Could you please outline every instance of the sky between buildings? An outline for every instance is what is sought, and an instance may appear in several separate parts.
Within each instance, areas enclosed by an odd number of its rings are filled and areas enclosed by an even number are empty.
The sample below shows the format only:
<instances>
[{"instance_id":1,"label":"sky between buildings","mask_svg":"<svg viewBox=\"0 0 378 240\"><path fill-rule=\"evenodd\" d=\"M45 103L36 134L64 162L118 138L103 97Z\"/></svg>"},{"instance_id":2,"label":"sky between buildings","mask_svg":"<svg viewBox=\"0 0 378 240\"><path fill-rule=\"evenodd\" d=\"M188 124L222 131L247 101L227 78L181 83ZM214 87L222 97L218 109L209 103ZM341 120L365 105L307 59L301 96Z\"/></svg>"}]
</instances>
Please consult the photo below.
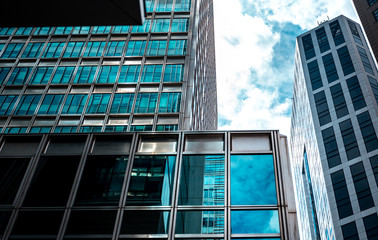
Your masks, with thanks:
<instances>
[{"instance_id":1,"label":"sky between buildings","mask_svg":"<svg viewBox=\"0 0 378 240\"><path fill-rule=\"evenodd\" d=\"M218 128L222 130L245 130L278 129L283 134L289 136L290 130L290 116L291 112L294 69L295 42L297 36L317 26L321 21L343 15L360 23L351 0L219 0L214 0L216 59L218 102Z\"/></svg>"}]
</instances>

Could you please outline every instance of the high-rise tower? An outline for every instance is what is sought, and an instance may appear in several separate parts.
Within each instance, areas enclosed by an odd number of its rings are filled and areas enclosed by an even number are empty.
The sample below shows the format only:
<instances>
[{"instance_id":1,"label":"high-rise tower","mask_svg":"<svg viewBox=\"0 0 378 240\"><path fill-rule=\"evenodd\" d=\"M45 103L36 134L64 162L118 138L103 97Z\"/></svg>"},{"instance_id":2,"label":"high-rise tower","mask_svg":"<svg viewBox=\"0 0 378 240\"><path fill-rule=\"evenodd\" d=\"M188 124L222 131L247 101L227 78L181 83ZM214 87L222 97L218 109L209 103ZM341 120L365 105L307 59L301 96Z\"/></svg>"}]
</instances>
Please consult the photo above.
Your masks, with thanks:
<instances>
[{"instance_id":1,"label":"high-rise tower","mask_svg":"<svg viewBox=\"0 0 378 240\"><path fill-rule=\"evenodd\" d=\"M378 218L377 214L378 196L377 182L378 178L378 141L377 137L378 125L378 97L377 70L360 27L357 23L343 16L324 22L314 29L297 37L297 43L295 59L295 75L291 130L291 145L292 163L301 237L303 239L378 239Z\"/></svg>"}]
</instances>

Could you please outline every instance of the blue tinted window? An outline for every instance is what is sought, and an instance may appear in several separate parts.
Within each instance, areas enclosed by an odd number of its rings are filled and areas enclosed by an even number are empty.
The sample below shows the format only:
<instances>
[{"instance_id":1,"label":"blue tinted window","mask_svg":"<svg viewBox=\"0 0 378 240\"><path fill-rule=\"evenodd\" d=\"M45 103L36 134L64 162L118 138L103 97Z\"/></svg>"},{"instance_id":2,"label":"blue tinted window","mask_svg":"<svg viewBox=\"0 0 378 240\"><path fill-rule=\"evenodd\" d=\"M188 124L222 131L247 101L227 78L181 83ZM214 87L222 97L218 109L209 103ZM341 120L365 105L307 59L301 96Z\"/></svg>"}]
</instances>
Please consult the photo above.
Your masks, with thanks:
<instances>
[{"instance_id":1,"label":"blue tinted window","mask_svg":"<svg viewBox=\"0 0 378 240\"><path fill-rule=\"evenodd\" d=\"M324 90L314 95L314 98L320 126L321 126L330 122L331 122L331 118L327 101Z\"/></svg>"},{"instance_id":2,"label":"blue tinted window","mask_svg":"<svg viewBox=\"0 0 378 240\"><path fill-rule=\"evenodd\" d=\"M75 132L77 131L77 127L76 126L74 127L59 127L59 126L55 128L54 133L68 133Z\"/></svg>"},{"instance_id":3,"label":"blue tinted window","mask_svg":"<svg viewBox=\"0 0 378 240\"><path fill-rule=\"evenodd\" d=\"M224 211L177 211L176 226L176 234L207 234L211 237L211 234L224 234L224 226L225 216Z\"/></svg>"},{"instance_id":4,"label":"blue tinted window","mask_svg":"<svg viewBox=\"0 0 378 240\"><path fill-rule=\"evenodd\" d=\"M160 101L159 106L159 113L171 113L180 112L181 94L182 93L161 93Z\"/></svg>"},{"instance_id":5,"label":"blue tinted window","mask_svg":"<svg viewBox=\"0 0 378 240\"><path fill-rule=\"evenodd\" d=\"M16 32L15 35L30 35L33 29L32 27L19 27Z\"/></svg>"},{"instance_id":6,"label":"blue tinted window","mask_svg":"<svg viewBox=\"0 0 378 240\"><path fill-rule=\"evenodd\" d=\"M54 34L70 34L73 28L74 27L70 27L58 26L60 27L56 27Z\"/></svg>"},{"instance_id":7,"label":"blue tinted window","mask_svg":"<svg viewBox=\"0 0 378 240\"><path fill-rule=\"evenodd\" d=\"M101 66L95 82L98 83L115 83L119 67L120 66Z\"/></svg>"},{"instance_id":8,"label":"blue tinted window","mask_svg":"<svg viewBox=\"0 0 378 240\"><path fill-rule=\"evenodd\" d=\"M176 0L175 4L175 8L174 11L190 11L191 0Z\"/></svg>"},{"instance_id":9,"label":"blue tinted window","mask_svg":"<svg viewBox=\"0 0 378 240\"><path fill-rule=\"evenodd\" d=\"M86 113L92 114L101 113L106 113L107 107L109 103L110 98L110 94L95 94L91 95Z\"/></svg>"},{"instance_id":10,"label":"blue tinted window","mask_svg":"<svg viewBox=\"0 0 378 240\"><path fill-rule=\"evenodd\" d=\"M45 43L29 43L26 47L26 48L23 53L21 57L24 58L37 58L40 54L43 48L44 44Z\"/></svg>"},{"instance_id":11,"label":"blue tinted window","mask_svg":"<svg viewBox=\"0 0 378 240\"><path fill-rule=\"evenodd\" d=\"M359 240L358 232L356 226L355 222L354 221L352 222L341 226L343 235L343 238L346 240Z\"/></svg>"},{"instance_id":12,"label":"blue tinted window","mask_svg":"<svg viewBox=\"0 0 378 240\"><path fill-rule=\"evenodd\" d=\"M48 35L52 32L53 28L54 27L37 27L34 33L34 35Z\"/></svg>"},{"instance_id":13,"label":"blue tinted window","mask_svg":"<svg viewBox=\"0 0 378 240\"><path fill-rule=\"evenodd\" d=\"M361 89L357 75L346 80L349 91L353 104L355 110L361 109L362 108L366 106L366 103L364 99L364 96Z\"/></svg>"},{"instance_id":14,"label":"blue tinted window","mask_svg":"<svg viewBox=\"0 0 378 240\"><path fill-rule=\"evenodd\" d=\"M122 56L123 53L125 48L125 41L110 41L107 46L105 56Z\"/></svg>"},{"instance_id":15,"label":"blue tinted window","mask_svg":"<svg viewBox=\"0 0 378 240\"><path fill-rule=\"evenodd\" d=\"M0 68L0 84L4 84L3 83L5 80L10 70L10 68Z\"/></svg>"},{"instance_id":16,"label":"blue tinted window","mask_svg":"<svg viewBox=\"0 0 378 240\"><path fill-rule=\"evenodd\" d=\"M141 66L139 65L125 65L121 67L120 75L119 78L118 83L135 82L139 81L138 80Z\"/></svg>"},{"instance_id":17,"label":"blue tinted window","mask_svg":"<svg viewBox=\"0 0 378 240\"><path fill-rule=\"evenodd\" d=\"M185 55L186 53L186 47L187 41L185 40L170 40L169 42L167 55Z\"/></svg>"},{"instance_id":18,"label":"blue tinted window","mask_svg":"<svg viewBox=\"0 0 378 240\"><path fill-rule=\"evenodd\" d=\"M151 40L153 41L149 41L147 49L147 53L145 53L149 56L152 56L165 55L166 48L167 44L166 40Z\"/></svg>"},{"instance_id":19,"label":"blue tinted window","mask_svg":"<svg viewBox=\"0 0 378 240\"><path fill-rule=\"evenodd\" d=\"M156 7L155 11L158 12L171 12L173 9L173 0L157 0Z\"/></svg>"},{"instance_id":20,"label":"blue tinted window","mask_svg":"<svg viewBox=\"0 0 378 240\"><path fill-rule=\"evenodd\" d=\"M127 48L126 55L127 56L142 56L144 53L146 42L147 41L129 41Z\"/></svg>"},{"instance_id":21,"label":"blue tinted window","mask_svg":"<svg viewBox=\"0 0 378 240\"><path fill-rule=\"evenodd\" d=\"M312 88L312 90L315 90L323 86L321 77L317 60L315 60L307 64L309 74Z\"/></svg>"},{"instance_id":22,"label":"blue tinted window","mask_svg":"<svg viewBox=\"0 0 378 240\"><path fill-rule=\"evenodd\" d=\"M113 33L128 33L130 27L128 26L114 26L113 31ZM146 2L147 4L147 1Z\"/></svg>"},{"instance_id":23,"label":"blue tinted window","mask_svg":"<svg viewBox=\"0 0 378 240\"><path fill-rule=\"evenodd\" d=\"M331 92L331 93L335 109L337 117L338 118L340 118L348 114L349 113L348 110L347 105L345 100L343 91L340 83L339 83L329 88Z\"/></svg>"},{"instance_id":24,"label":"blue tinted window","mask_svg":"<svg viewBox=\"0 0 378 240\"><path fill-rule=\"evenodd\" d=\"M39 109L38 114L57 114L59 110L63 100L64 95L45 95L45 96Z\"/></svg>"},{"instance_id":25,"label":"blue tinted window","mask_svg":"<svg viewBox=\"0 0 378 240\"><path fill-rule=\"evenodd\" d=\"M273 205L277 204L276 188L276 184L274 170L273 155L231 155L231 205ZM248 169L248 171L244 170Z\"/></svg>"},{"instance_id":26,"label":"blue tinted window","mask_svg":"<svg viewBox=\"0 0 378 240\"><path fill-rule=\"evenodd\" d=\"M109 33L110 33L111 27L112 26L94 26L93 29L92 33L94 34Z\"/></svg>"},{"instance_id":27,"label":"blue tinted window","mask_svg":"<svg viewBox=\"0 0 378 240\"><path fill-rule=\"evenodd\" d=\"M7 82L7 85L18 85L25 84L32 69L31 67L16 67L11 74Z\"/></svg>"},{"instance_id":28,"label":"blue tinted window","mask_svg":"<svg viewBox=\"0 0 378 240\"><path fill-rule=\"evenodd\" d=\"M366 172L362 162L360 162L350 166L350 168L357 196L360 208L361 211L374 207L374 203L369 185L367 178Z\"/></svg>"},{"instance_id":29,"label":"blue tinted window","mask_svg":"<svg viewBox=\"0 0 378 240\"><path fill-rule=\"evenodd\" d=\"M57 67L56 71L53 78L51 82L53 84L64 84L69 82L70 81L73 74L74 70L75 67Z\"/></svg>"},{"instance_id":30,"label":"blue tinted window","mask_svg":"<svg viewBox=\"0 0 378 240\"><path fill-rule=\"evenodd\" d=\"M316 34L318 43L321 53L322 53L330 49L330 47L325 29L324 27L320 28L321 29L316 30Z\"/></svg>"},{"instance_id":31,"label":"blue tinted window","mask_svg":"<svg viewBox=\"0 0 378 240\"><path fill-rule=\"evenodd\" d=\"M136 113L154 113L156 108L157 103L158 93L139 93L137 96L137 98L134 111Z\"/></svg>"},{"instance_id":32,"label":"blue tinted window","mask_svg":"<svg viewBox=\"0 0 378 240\"><path fill-rule=\"evenodd\" d=\"M97 56L97 57L101 56L104 50L106 42L88 42L88 43L85 49L83 57L93 57Z\"/></svg>"},{"instance_id":33,"label":"blue tinted window","mask_svg":"<svg viewBox=\"0 0 378 240\"><path fill-rule=\"evenodd\" d=\"M231 234L261 234L276 233L280 233L279 218L277 210L231 210Z\"/></svg>"},{"instance_id":34,"label":"blue tinted window","mask_svg":"<svg viewBox=\"0 0 378 240\"><path fill-rule=\"evenodd\" d=\"M49 133L51 131L51 127L32 127L29 132L32 133Z\"/></svg>"},{"instance_id":35,"label":"blue tinted window","mask_svg":"<svg viewBox=\"0 0 378 240\"><path fill-rule=\"evenodd\" d=\"M161 78L162 70L162 65L145 65L143 69L141 78L141 82L160 82Z\"/></svg>"},{"instance_id":36,"label":"blue tinted window","mask_svg":"<svg viewBox=\"0 0 378 240\"><path fill-rule=\"evenodd\" d=\"M90 27L88 26L76 26L75 28L74 26L73 34L88 34L90 30Z\"/></svg>"},{"instance_id":37,"label":"blue tinted window","mask_svg":"<svg viewBox=\"0 0 378 240\"><path fill-rule=\"evenodd\" d=\"M302 37L302 42L305 53L306 60L310 59L314 57L315 57L315 52L311 36L311 34L305 35L307 36Z\"/></svg>"},{"instance_id":38,"label":"blue tinted window","mask_svg":"<svg viewBox=\"0 0 378 240\"><path fill-rule=\"evenodd\" d=\"M48 58L49 57L60 57L61 54L64 46L66 44L63 42L59 43L48 43L48 44L43 55L43 56Z\"/></svg>"},{"instance_id":39,"label":"blue tinted window","mask_svg":"<svg viewBox=\"0 0 378 240\"><path fill-rule=\"evenodd\" d=\"M54 69L54 67L37 67L34 72L29 82L29 84L47 84L51 76Z\"/></svg>"},{"instance_id":40,"label":"blue tinted window","mask_svg":"<svg viewBox=\"0 0 378 240\"><path fill-rule=\"evenodd\" d=\"M340 130L342 137L346 153L348 160L350 160L360 156L360 153L357 142L352 123L350 119L347 119L339 124Z\"/></svg>"},{"instance_id":41,"label":"blue tinted window","mask_svg":"<svg viewBox=\"0 0 378 240\"><path fill-rule=\"evenodd\" d=\"M344 76L345 76L354 72L356 72L355 71L349 52L347 46L345 46L337 50L340 62L343 70Z\"/></svg>"},{"instance_id":42,"label":"blue tinted window","mask_svg":"<svg viewBox=\"0 0 378 240\"><path fill-rule=\"evenodd\" d=\"M133 125L130 127L130 131L152 131L152 125Z\"/></svg>"},{"instance_id":43,"label":"blue tinted window","mask_svg":"<svg viewBox=\"0 0 378 240\"><path fill-rule=\"evenodd\" d=\"M378 105L378 83L376 79L372 77L368 76L369 81L375 97L377 103ZM1 82L1 68L0 70L0 84Z\"/></svg>"},{"instance_id":44,"label":"blue tinted window","mask_svg":"<svg viewBox=\"0 0 378 240\"><path fill-rule=\"evenodd\" d=\"M92 83L94 79L95 74L97 69L97 66L80 66L77 71L77 72L73 81L75 83Z\"/></svg>"},{"instance_id":45,"label":"blue tinted window","mask_svg":"<svg viewBox=\"0 0 378 240\"><path fill-rule=\"evenodd\" d=\"M375 20L378 21L378 9L377 9L372 12L374 13L372 13Z\"/></svg>"},{"instance_id":46,"label":"blue tinted window","mask_svg":"<svg viewBox=\"0 0 378 240\"><path fill-rule=\"evenodd\" d=\"M189 19L187 18L181 18L179 19L173 19L172 21L172 25L171 32L187 32L189 27Z\"/></svg>"},{"instance_id":47,"label":"blue tinted window","mask_svg":"<svg viewBox=\"0 0 378 240\"><path fill-rule=\"evenodd\" d=\"M333 38L335 45L337 46L345 42L345 40L343 36L343 34L340 27L338 20L335 21L329 24L330 28Z\"/></svg>"},{"instance_id":48,"label":"blue tinted window","mask_svg":"<svg viewBox=\"0 0 378 240\"><path fill-rule=\"evenodd\" d=\"M356 43L362 46L363 46L359 33L357 27L357 25L353 22L349 20L348 19L348 24L350 28L351 32L355 42Z\"/></svg>"},{"instance_id":49,"label":"blue tinted window","mask_svg":"<svg viewBox=\"0 0 378 240\"><path fill-rule=\"evenodd\" d=\"M366 72L372 75L374 75L374 73L366 52L365 49L358 46L357 47L358 51L362 62L365 70Z\"/></svg>"},{"instance_id":50,"label":"blue tinted window","mask_svg":"<svg viewBox=\"0 0 378 240\"><path fill-rule=\"evenodd\" d=\"M336 139L333 127L331 127L324 130L322 130L322 136L328 164L328 167L331 168L341 164L341 161L339 153Z\"/></svg>"},{"instance_id":51,"label":"blue tinted window","mask_svg":"<svg viewBox=\"0 0 378 240\"><path fill-rule=\"evenodd\" d=\"M9 115L11 112L18 97L17 95L0 95L0 115Z\"/></svg>"},{"instance_id":52,"label":"blue tinted window","mask_svg":"<svg viewBox=\"0 0 378 240\"><path fill-rule=\"evenodd\" d=\"M104 132L123 132L127 131L128 126L126 125L117 125L115 126L106 126Z\"/></svg>"},{"instance_id":53,"label":"blue tinted window","mask_svg":"<svg viewBox=\"0 0 378 240\"><path fill-rule=\"evenodd\" d=\"M8 28L10 27L2 27L4 28L0 28L0 35L10 35L14 32L15 28L13 27Z\"/></svg>"},{"instance_id":54,"label":"blue tinted window","mask_svg":"<svg viewBox=\"0 0 378 240\"><path fill-rule=\"evenodd\" d=\"M9 43L3 52L1 56L1 58L16 58L19 54L21 50L24 45L23 43Z\"/></svg>"},{"instance_id":55,"label":"blue tinted window","mask_svg":"<svg viewBox=\"0 0 378 240\"><path fill-rule=\"evenodd\" d=\"M178 125L157 125L156 127L156 131L174 131L178 130Z\"/></svg>"},{"instance_id":56,"label":"blue tinted window","mask_svg":"<svg viewBox=\"0 0 378 240\"><path fill-rule=\"evenodd\" d=\"M6 127L4 132L7 133L26 133L27 127L8 127L7 129Z\"/></svg>"},{"instance_id":57,"label":"blue tinted window","mask_svg":"<svg viewBox=\"0 0 378 240\"><path fill-rule=\"evenodd\" d=\"M344 174L343 170L339 170L339 171L332 173L331 176L332 183L337 207L339 216L340 219L353 215L353 212L346 183Z\"/></svg>"},{"instance_id":58,"label":"blue tinted window","mask_svg":"<svg viewBox=\"0 0 378 240\"><path fill-rule=\"evenodd\" d=\"M369 152L373 151L378 148L378 140L370 115L368 111L367 111L357 115L357 117L358 121L362 135L365 145L367 152Z\"/></svg>"},{"instance_id":59,"label":"blue tinted window","mask_svg":"<svg viewBox=\"0 0 378 240\"><path fill-rule=\"evenodd\" d=\"M163 82L181 82L183 79L183 74L184 72L183 65L166 65L165 68L163 80Z\"/></svg>"},{"instance_id":60,"label":"blue tinted window","mask_svg":"<svg viewBox=\"0 0 378 240\"><path fill-rule=\"evenodd\" d=\"M84 42L69 42L67 45L67 46L63 55L63 57L80 57L84 46Z\"/></svg>"},{"instance_id":61,"label":"blue tinted window","mask_svg":"<svg viewBox=\"0 0 378 240\"><path fill-rule=\"evenodd\" d=\"M150 27L151 23L151 19L146 19L143 24L144 25L136 25L132 26L131 32L134 33L142 33L149 32Z\"/></svg>"},{"instance_id":62,"label":"blue tinted window","mask_svg":"<svg viewBox=\"0 0 378 240\"><path fill-rule=\"evenodd\" d=\"M101 126L82 126L84 127L80 127L79 132L101 132L102 128Z\"/></svg>"},{"instance_id":63,"label":"blue tinted window","mask_svg":"<svg viewBox=\"0 0 378 240\"><path fill-rule=\"evenodd\" d=\"M154 9L155 0L145 0L146 7L146 11L148 12L152 12Z\"/></svg>"},{"instance_id":64,"label":"blue tinted window","mask_svg":"<svg viewBox=\"0 0 378 240\"><path fill-rule=\"evenodd\" d=\"M330 83L339 79L339 78L335 64L332 54L333 53L329 53L329 54L323 56L322 58L324 66L325 69L328 82Z\"/></svg>"},{"instance_id":65,"label":"blue tinted window","mask_svg":"<svg viewBox=\"0 0 378 240\"><path fill-rule=\"evenodd\" d=\"M378 1L376 0L367 0L367 1L369 5L370 6L371 6Z\"/></svg>"},{"instance_id":66,"label":"blue tinted window","mask_svg":"<svg viewBox=\"0 0 378 240\"><path fill-rule=\"evenodd\" d=\"M19 115L30 115L34 114L36 108L42 95L23 95L20 100L15 110L14 114Z\"/></svg>"},{"instance_id":67,"label":"blue tinted window","mask_svg":"<svg viewBox=\"0 0 378 240\"><path fill-rule=\"evenodd\" d=\"M82 112L88 96L85 94L69 94L65 102L62 112L62 114L81 114Z\"/></svg>"},{"instance_id":68,"label":"blue tinted window","mask_svg":"<svg viewBox=\"0 0 378 240\"><path fill-rule=\"evenodd\" d=\"M363 221L366 232L366 234L368 238L368 240L373 240L377 238L378 234L378 217L377 213L374 213L363 218Z\"/></svg>"},{"instance_id":69,"label":"blue tinted window","mask_svg":"<svg viewBox=\"0 0 378 240\"><path fill-rule=\"evenodd\" d=\"M151 32L167 32L169 31L170 19L156 18L153 21Z\"/></svg>"},{"instance_id":70,"label":"blue tinted window","mask_svg":"<svg viewBox=\"0 0 378 240\"><path fill-rule=\"evenodd\" d=\"M115 94L114 97L110 112L111 113L130 113L132 108L134 98L134 94L132 93L126 93L122 94Z\"/></svg>"}]
</instances>

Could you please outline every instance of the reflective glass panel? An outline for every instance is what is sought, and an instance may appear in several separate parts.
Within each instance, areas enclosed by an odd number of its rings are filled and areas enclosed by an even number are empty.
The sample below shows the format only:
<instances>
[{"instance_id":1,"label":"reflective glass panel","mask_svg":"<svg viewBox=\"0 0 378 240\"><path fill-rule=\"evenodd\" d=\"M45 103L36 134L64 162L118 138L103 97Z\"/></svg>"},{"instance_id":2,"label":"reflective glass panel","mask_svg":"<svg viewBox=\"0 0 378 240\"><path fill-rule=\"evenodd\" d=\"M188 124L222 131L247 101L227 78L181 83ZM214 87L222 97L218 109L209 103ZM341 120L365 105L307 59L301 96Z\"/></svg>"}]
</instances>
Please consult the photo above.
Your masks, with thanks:
<instances>
[{"instance_id":1,"label":"reflective glass panel","mask_svg":"<svg viewBox=\"0 0 378 240\"><path fill-rule=\"evenodd\" d=\"M66 232L66 236L68 234L112 234L113 232L115 220L118 211L113 210L109 211L109 210L102 211L98 210L87 210L83 211L77 210L72 210L70 215Z\"/></svg>"},{"instance_id":2,"label":"reflective glass panel","mask_svg":"<svg viewBox=\"0 0 378 240\"><path fill-rule=\"evenodd\" d=\"M177 211L176 228L176 234L224 234L224 211Z\"/></svg>"},{"instance_id":3,"label":"reflective glass panel","mask_svg":"<svg viewBox=\"0 0 378 240\"><path fill-rule=\"evenodd\" d=\"M134 210L130 210L124 212L120 233L123 234L167 234L168 232L170 213L169 211L160 211Z\"/></svg>"},{"instance_id":4,"label":"reflective glass panel","mask_svg":"<svg viewBox=\"0 0 378 240\"><path fill-rule=\"evenodd\" d=\"M251 234L274 233L279 233L280 231L278 214L278 210L248 210L244 211L236 210L231 212L231 234L242 234L247 233Z\"/></svg>"},{"instance_id":5,"label":"reflective glass panel","mask_svg":"<svg viewBox=\"0 0 378 240\"><path fill-rule=\"evenodd\" d=\"M231 204L236 205L273 205L277 204L276 187L273 158L273 155L231 155Z\"/></svg>"}]
</instances>

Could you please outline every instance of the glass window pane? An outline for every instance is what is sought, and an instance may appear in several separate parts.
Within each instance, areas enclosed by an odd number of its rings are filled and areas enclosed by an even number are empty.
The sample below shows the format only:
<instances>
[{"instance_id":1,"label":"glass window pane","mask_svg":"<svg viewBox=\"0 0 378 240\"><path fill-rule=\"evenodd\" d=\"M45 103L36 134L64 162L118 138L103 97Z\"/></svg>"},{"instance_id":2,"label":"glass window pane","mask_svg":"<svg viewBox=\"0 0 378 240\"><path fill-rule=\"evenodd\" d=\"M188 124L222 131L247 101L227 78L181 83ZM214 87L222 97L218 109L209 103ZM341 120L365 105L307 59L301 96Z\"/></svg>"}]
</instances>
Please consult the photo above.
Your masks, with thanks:
<instances>
[{"instance_id":1,"label":"glass window pane","mask_svg":"<svg viewBox=\"0 0 378 240\"><path fill-rule=\"evenodd\" d=\"M138 80L141 66L139 65L125 65L121 67L120 75L119 78L118 83L135 82L139 81Z\"/></svg>"},{"instance_id":2,"label":"glass window pane","mask_svg":"<svg viewBox=\"0 0 378 240\"><path fill-rule=\"evenodd\" d=\"M30 115L34 114L34 112L40 100L42 95L23 95L15 110L14 114L19 115Z\"/></svg>"},{"instance_id":3,"label":"glass window pane","mask_svg":"<svg viewBox=\"0 0 378 240\"><path fill-rule=\"evenodd\" d=\"M120 233L123 234L167 234L168 230L170 215L170 211L158 211L136 210L130 210L124 212Z\"/></svg>"},{"instance_id":4,"label":"glass window pane","mask_svg":"<svg viewBox=\"0 0 378 240\"><path fill-rule=\"evenodd\" d=\"M54 69L54 67L40 67L36 68L29 82L29 84L47 84L51 76Z\"/></svg>"},{"instance_id":5,"label":"glass window pane","mask_svg":"<svg viewBox=\"0 0 378 240\"><path fill-rule=\"evenodd\" d=\"M75 78L73 82L76 83L92 83L94 79L95 74L97 69L97 66L80 66L77 71Z\"/></svg>"},{"instance_id":6,"label":"glass window pane","mask_svg":"<svg viewBox=\"0 0 378 240\"><path fill-rule=\"evenodd\" d=\"M106 113L107 107L109 103L110 95L111 94L95 94L91 95L86 113L96 114L97 113Z\"/></svg>"},{"instance_id":7,"label":"glass window pane","mask_svg":"<svg viewBox=\"0 0 378 240\"><path fill-rule=\"evenodd\" d=\"M88 96L83 94L69 94L65 102L62 112L62 114L81 114L82 112Z\"/></svg>"},{"instance_id":8,"label":"glass window pane","mask_svg":"<svg viewBox=\"0 0 378 240\"><path fill-rule=\"evenodd\" d=\"M224 211L177 211L176 228L176 234L224 234Z\"/></svg>"},{"instance_id":9,"label":"glass window pane","mask_svg":"<svg viewBox=\"0 0 378 240\"><path fill-rule=\"evenodd\" d=\"M111 113L130 113L134 99L134 94L128 93L124 93L126 94L115 94L114 97L110 112Z\"/></svg>"},{"instance_id":10,"label":"glass window pane","mask_svg":"<svg viewBox=\"0 0 378 240\"><path fill-rule=\"evenodd\" d=\"M247 234L245 233L253 234L276 233L280 233L279 221L278 214L278 210L247 210L245 211L235 210L231 212L231 233L234 234Z\"/></svg>"},{"instance_id":11,"label":"glass window pane","mask_svg":"<svg viewBox=\"0 0 378 240\"><path fill-rule=\"evenodd\" d=\"M236 205L273 205L277 204L276 185L274 170L273 155L231 155L231 204Z\"/></svg>"},{"instance_id":12,"label":"glass window pane","mask_svg":"<svg viewBox=\"0 0 378 240\"><path fill-rule=\"evenodd\" d=\"M157 102L158 93L139 93L137 96L134 112L137 113L154 113L156 108Z\"/></svg>"},{"instance_id":13,"label":"glass window pane","mask_svg":"<svg viewBox=\"0 0 378 240\"><path fill-rule=\"evenodd\" d=\"M68 221L68 225L66 231L66 235L73 234L109 234L109 235L113 233L114 225L117 213L117 211L113 210L102 210L104 211L96 210L87 210L83 211L77 210L72 210Z\"/></svg>"}]
</instances>

